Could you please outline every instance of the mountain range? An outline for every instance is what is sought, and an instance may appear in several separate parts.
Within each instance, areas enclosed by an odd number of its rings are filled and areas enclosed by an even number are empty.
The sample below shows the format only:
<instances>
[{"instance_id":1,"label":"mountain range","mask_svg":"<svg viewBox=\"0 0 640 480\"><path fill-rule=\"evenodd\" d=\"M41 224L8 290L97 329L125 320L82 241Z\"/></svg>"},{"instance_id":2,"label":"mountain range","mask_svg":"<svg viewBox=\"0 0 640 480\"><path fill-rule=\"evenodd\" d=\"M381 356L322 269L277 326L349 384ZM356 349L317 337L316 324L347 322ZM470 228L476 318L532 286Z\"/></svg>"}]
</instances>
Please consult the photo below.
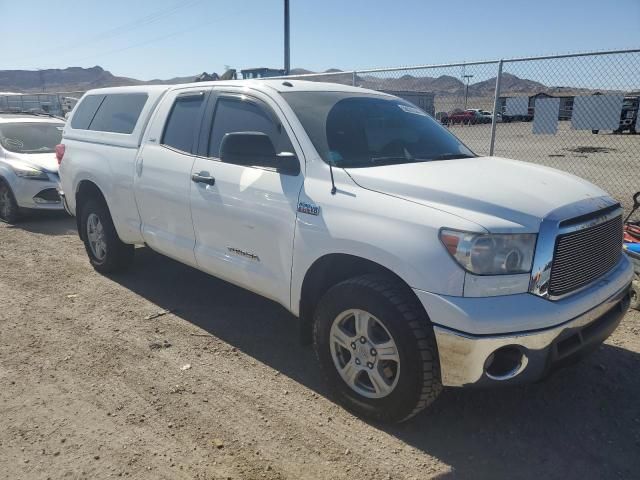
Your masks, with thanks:
<instances>
[{"instance_id":1,"label":"mountain range","mask_svg":"<svg viewBox=\"0 0 640 480\"><path fill-rule=\"evenodd\" d=\"M178 77L164 80L156 79L148 81L137 80L133 78L116 76L99 66L90 68L72 67L63 69L29 70L0 70L0 91L5 92L31 93L54 92L69 92L84 91L95 88L136 85L151 84L175 84L192 82L196 76Z\"/></svg>"},{"instance_id":2,"label":"mountain range","mask_svg":"<svg viewBox=\"0 0 640 480\"><path fill-rule=\"evenodd\" d=\"M90 68L72 67L63 69L31 70L0 70L0 92L38 93L43 92L69 92L84 91L95 88L132 85L157 84L175 84L193 82L197 75L165 79L157 79L145 81L127 77L117 76L99 66ZM435 77L404 74L400 76L392 76L393 72L375 74L356 74L356 85L367 88L385 90L430 92L440 96L458 96L464 94L465 84L461 79L447 75L442 75ZM553 94L573 94L589 92L590 90L565 87L551 87L535 81L518 77L508 73L502 73L501 91L502 95L515 94L530 94L542 92ZM485 97L494 95L495 77L469 84L468 89L469 96ZM351 85L353 81L352 73L340 74L337 68L315 74L313 79ZM291 70L292 75L315 73L301 68Z\"/></svg>"}]
</instances>

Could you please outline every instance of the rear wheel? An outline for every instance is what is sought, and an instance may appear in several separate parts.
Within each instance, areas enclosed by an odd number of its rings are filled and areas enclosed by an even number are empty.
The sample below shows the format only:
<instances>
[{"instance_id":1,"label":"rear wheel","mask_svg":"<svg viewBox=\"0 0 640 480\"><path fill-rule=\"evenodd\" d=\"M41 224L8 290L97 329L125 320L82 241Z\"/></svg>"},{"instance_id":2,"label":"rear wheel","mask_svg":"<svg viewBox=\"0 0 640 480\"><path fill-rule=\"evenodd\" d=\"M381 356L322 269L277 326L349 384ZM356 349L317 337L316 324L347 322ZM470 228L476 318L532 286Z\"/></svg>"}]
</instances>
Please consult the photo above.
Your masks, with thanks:
<instances>
[{"instance_id":1,"label":"rear wheel","mask_svg":"<svg viewBox=\"0 0 640 480\"><path fill-rule=\"evenodd\" d=\"M108 209L103 201L91 199L81 209L81 220L82 236L89 259L94 268L103 273L113 272L125 269L132 262L134 254L134 246L123 243L118 236Z\"/></svg>"},{"instance_id":2,"label":"rear wheel","mask_svg":"<svg viewBox=\"0 0 640 480\"><path fill-rule=\"evenodd\" d=\"M339 401L358 414L378 421L397 422L409 419L434 401L441 390L440 374L437 349L433 330L423 310L399 282L389 277L378 275L366 275L344 281L330 289L321 300L316 310L314 328L314 344L319 361L331 388Z\"/></svg>"},{"instance_id":3,"label":"rear wheel","mask_svg":"<svg viewBox=\"0 0 640 480\"><path fill-rule=\"evenodd\" d=\"M636 310L640 310L640 280L634 280L631 287L630 294L630 308Z\"/></svg>"},{"instance_id":4,"label":"rear wheel","mask_svg":"<svg viewBox=\"0 0 640 480\"><path fill-rule=\"evenodd\" d=\"M13 223L18 220L20 211L12 191L8 184L2 179L0 179L0 220L9 223Z\"/></svg>"}]
</instances>

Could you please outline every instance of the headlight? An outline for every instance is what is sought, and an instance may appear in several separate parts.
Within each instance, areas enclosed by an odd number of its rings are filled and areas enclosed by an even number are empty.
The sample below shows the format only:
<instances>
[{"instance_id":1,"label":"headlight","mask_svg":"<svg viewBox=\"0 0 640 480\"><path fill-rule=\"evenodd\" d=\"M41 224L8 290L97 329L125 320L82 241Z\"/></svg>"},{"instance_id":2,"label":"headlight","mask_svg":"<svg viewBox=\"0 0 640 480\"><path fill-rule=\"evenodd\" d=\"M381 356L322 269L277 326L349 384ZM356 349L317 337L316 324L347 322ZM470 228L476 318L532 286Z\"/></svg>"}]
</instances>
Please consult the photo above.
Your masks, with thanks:
<instances>
[{"instance_id":1,"label":"headlight","mask_svg":"<svg viewBox=\"0 0 640 480\"><path fill-rule=\"evenodd\" d=\"M11 166L13 171L18 177L36 180L49 180L48 175L43 171L35 167L25 164L13 162Z\"/></svg>"},{"instance_id":2,"label":"headlight","mask_svg":"<svg viewBox=\"0 0 640 480\"><path fill-rule=\"evenodd\" d=\"M440 233L441 241L451 255L466 271L478 275L509 275L531 272L537 234L486 234L442 229Z\"/></svg>"}]
</instances>

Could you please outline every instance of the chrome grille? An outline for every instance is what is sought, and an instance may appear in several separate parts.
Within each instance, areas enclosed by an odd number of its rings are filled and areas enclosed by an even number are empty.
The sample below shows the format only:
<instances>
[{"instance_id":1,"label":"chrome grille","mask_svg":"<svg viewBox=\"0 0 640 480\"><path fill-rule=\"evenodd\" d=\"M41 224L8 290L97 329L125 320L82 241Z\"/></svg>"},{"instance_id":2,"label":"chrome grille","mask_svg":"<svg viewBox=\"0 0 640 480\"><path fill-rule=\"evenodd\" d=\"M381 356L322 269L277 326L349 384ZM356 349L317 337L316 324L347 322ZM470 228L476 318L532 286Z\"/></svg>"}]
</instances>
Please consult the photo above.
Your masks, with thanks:
<instances>
[{"instance_id":1,"label":"chrome grille","mask_svg":"<svg viewBox=\"0 0 640 480\"><path fill-rule=\"evenodd\" d=\"M551 296L558 296L566 294L588 284L609 271L617 264L622 254L622 216L617 216L602 223L573 232L562 234L557 237L550 277L549 292Z\"/></svg>"}]
</instances>

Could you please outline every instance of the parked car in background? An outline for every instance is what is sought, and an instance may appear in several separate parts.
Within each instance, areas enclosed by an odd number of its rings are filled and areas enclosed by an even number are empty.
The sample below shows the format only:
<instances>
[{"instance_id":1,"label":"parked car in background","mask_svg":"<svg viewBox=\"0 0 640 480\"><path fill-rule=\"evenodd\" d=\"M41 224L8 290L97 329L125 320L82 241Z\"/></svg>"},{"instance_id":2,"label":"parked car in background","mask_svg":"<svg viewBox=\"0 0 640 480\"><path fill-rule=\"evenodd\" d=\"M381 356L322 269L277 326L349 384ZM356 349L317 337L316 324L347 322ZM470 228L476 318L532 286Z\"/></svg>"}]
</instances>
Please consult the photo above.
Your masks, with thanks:
<instances>
[{"instance_id":1,"label":"parked car in background","mask_svg":"<svg viewBox=\"0 0 640 480\"><path fill-rule=\"evenodd\" d=\"M595 348L615 330L628 308L633 269L622 249L622 207L599 187L565 172L503 158L477 156L422 109L395 96L341 84L286 80L208 82L170 86L124 87L89 91L72 112L57 153L65 206L74 216L90 262L100 273L124 269L132 262L136 245L146 245L160 253L276 301L298 318L303 340L313 341L320 364L336 398L356 413L381 421L405 421L432 403L444 387L494 386L536 381ZM477 121L477 112L467 111L457 117Z\"/></svg>"},{"instance_id":2,"label":"parked car in background","mask_svg":"<svg viewBox=\"0 0 640 480\"><path fill-rule=\"evenodd\" d=\"M55 154L56 145L61 142L64 121L48 115L32 113L15 113L0 113L0 220L11 223L16 221L24 210L63 210L62 202L57 192L58 182L58 165Z\"/></svg>"},{"instance_id":3,"label":"parked car in background","mask_svg":"<svg viewBox=\"0 0 640 480\"><path fill-rule=\"evenodd\" d=\"M493 113L488 111L483 110L479 110L480 113L483 117L485 121L484 123L492 123L493 121ZM496 116L496 123L500 123L503 121L501 113L497 113Z\"/></svg>"},{"instance_id":4,"label":"parked car in background","mask_svg":"<svg viewBox=\"0 0 640 480\"><path fill-rule=\"evenodd\" d=\"M441 124L446 125L448 122L448 117L449 113L444 111L441 111L436 113L435 117Z\"/></svg>"},{"instance_id":5,"label":"parked car in background","mask_svg":"<svg viewBox=\"0 0 640 480\"><path fill-rule=\"evenodd\" d=\"M500 114L503 123L518 122L518 121L523 122L531 122L534 117L533 111L530 107L528 113L523 115L512 115L504 113Z\"/></svg>"},{"instance_id":6,"label":"parked car in background","mask_svg":"<svg viewBox=\"0 0 640 480\"><path fill-rule=\"evenodd\" d=\"M447 124L456 124L473 125L482 123L486 123L486 120L479 110L469 109L461 111L454 111L450 113L447 117Z\"/></svg>"}]
</instances>

